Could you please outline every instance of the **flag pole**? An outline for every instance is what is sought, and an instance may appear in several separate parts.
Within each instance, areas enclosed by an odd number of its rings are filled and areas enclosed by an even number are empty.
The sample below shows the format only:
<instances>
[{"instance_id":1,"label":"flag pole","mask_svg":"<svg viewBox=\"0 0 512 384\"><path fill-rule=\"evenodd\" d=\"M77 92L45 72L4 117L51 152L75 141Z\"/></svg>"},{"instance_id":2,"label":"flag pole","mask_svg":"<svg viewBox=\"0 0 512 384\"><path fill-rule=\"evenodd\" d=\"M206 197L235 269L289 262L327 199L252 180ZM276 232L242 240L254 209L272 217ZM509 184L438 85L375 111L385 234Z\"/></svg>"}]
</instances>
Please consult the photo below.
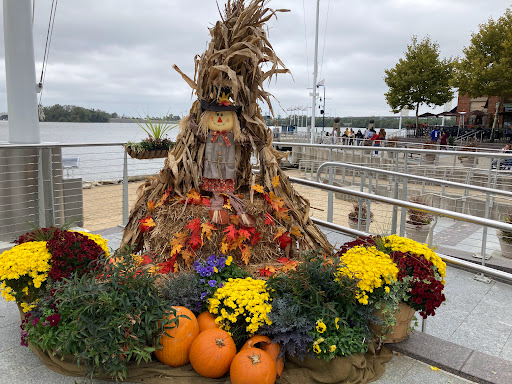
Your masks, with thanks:
<instances>
[{"instance_id":1,"label":"flag pole","mask_svg":"<svg viewBox=\"0 0 512 384\"><path fill-rule=\"evenodd\" d=\"M320 0L317 0L316 17L315 45L314 64L313 83L312 108L311 131L310 141L312 145L314 142L314 135L316 131L316 126L315 124L316 120L315 116L316 108L317 86L318 66L318 43L319 21L319 4Z\"/></svg>"}]
</instances>

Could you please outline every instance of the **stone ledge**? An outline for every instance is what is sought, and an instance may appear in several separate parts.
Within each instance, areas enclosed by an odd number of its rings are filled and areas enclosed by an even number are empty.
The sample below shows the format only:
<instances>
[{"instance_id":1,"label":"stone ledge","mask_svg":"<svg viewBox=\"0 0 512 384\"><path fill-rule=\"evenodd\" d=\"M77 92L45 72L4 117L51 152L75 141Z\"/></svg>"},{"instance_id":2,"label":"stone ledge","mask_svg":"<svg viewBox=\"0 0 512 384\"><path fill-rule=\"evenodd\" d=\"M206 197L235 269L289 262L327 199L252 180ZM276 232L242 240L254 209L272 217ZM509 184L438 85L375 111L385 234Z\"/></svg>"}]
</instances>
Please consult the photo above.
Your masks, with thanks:
<instances>
[{"instance_id":1,"label":"stone ledge","mask_svg":"<svg viewBox=\"0 0 512 384\"><path fill-rule=\"evenodd\" d=\"M512 362L501 358L482 353L466 347L420 332L415 332L406 340L402 342L394 344L389 344L386 346L394 351L449 372L453 374L481 384L508 384L512 383Z\"/></svg>"}]
</instances>

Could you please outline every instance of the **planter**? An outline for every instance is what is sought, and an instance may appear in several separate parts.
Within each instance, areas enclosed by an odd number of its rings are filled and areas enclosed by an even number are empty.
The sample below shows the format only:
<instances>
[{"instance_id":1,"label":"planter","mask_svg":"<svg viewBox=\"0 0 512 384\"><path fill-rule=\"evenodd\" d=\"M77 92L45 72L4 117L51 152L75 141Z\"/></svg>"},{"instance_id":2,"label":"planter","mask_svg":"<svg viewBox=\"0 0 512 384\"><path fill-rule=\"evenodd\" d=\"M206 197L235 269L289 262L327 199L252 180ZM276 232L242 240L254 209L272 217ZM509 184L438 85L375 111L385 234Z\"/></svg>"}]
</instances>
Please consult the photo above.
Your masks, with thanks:
<instances>
[{"instance_id":1,"label":"planter","mask_svg":"<svg viewBox=\"0 0 512 384\"><path fill-rule=\"evenodd\" d=\"M431 224L416 225L408 222L406 222L405 227L406 237L412 240L416 241L420 243L426 243L430 230L431 226Z\"/></svg>"},{"instance_id":2,"label":"planter","mask_svg":"<svg viewBox=\"0 0 512 384\"><path fill-rule=\"evenodd\" d=\"M508 242L507 242L503 239L503 235L502 231L498 231L498 237L500 244L501 249L501 253L503 257L510 258L512 259L512 243Z\"/></svg>"},{"instance_id":3,"label":"planter","mask_svg":"<svg viewBox=\"0 0 512 384\"><path fill-rule=\"evenodd\" d=\"M399 342L405 340L409 336L410 332L410 325L415 312L413 308L408 305L404 303L400 303L398 308L394 315L396 323L391 330L387 333L382 333L382 326L370 323L370 327L376 336L380 338L385 337L385 339L381 341L384 343L394 343ZM383 319L382 310L378 310L375 314L379 318Z\"/></svg>"},{"instance_id":4,"label":"planter","mask_svg":"<svg viewBox=\"0 0 512 384\"><path fill-rule=\"evenodd\" d=\"M140 152L135 152L130 146L126 146L125 149L129 156L133 158L140 159L144 159L163 158L167 157L168 154L168 150L148 150Z\"/></svg>"},{"instance_id":5,"label":"planter","mask_svg":"<svg viewBox=\"0 0 512 384\"><path fill-rule=\"evenodd\" d=\"M358 220L354 221L349 218L349 220L348 218L349 228L356 230L358 230ZM361 231L366 231L366 220L361 220Z\"/></svg>"}]
</instances>

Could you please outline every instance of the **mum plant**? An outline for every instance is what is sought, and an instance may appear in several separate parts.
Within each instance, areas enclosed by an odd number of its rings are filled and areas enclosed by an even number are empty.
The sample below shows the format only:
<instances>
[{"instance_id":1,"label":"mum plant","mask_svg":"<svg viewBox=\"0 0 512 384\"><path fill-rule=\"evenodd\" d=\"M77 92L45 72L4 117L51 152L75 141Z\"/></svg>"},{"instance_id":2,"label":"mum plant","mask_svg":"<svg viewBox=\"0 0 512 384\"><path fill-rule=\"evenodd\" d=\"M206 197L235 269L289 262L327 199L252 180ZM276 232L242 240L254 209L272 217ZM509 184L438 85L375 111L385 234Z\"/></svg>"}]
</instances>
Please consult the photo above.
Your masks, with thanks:
<instances>
[{"instance_id":1,"label":"mum plant","mask_svg":"<svg viewBox=\"0 0 512 384\"><path fill-rule=\"evenodd\" d=\"M271 336L273 340L281 345L281 351L302 358L308 355L328 360L338 356L348 356L352 354L366 352L371 335L368 325L373 309L363 305L356 300L357 289L357 281L345 276L336 277L340 263L339 259L325 258L319 254L311 252L304 255L304 260L297 265L296 269L273 275L268 279L267 284L272 295L273 307L269 317L272 323L260 332Z\"/></svg>"},{"instance_id":2,"label":"mum plant","mask_svg":"<svg viewBox=\"0 0 512 384\"><path fill-rule=\"evenodd\" d=\"M175 311L159 294L156 283L157 275L148 269L141 269L138 261L130 257L116 255L116 262L103 261L98 271L90 271L81 276L76 275L48 285L46 291L46 297L39 301L27 316L23 324L25 343L29 342L34 346L48 353L63 357L70 355L79 366L85 365L89 376L100 374L106 374L117 380L124 380L127 375L127 364L132 361L150 361L154 351L160 347L159 340L165 328L179 326L180 316L175 317Z\"/></svg>"},{"instance_id":3,"label":"mum plant","mask_svg":"<svg viewBox=\"0 0 512 384\"><path fill-rule=\"evenodd\" d=\"M339 274L346 276L352 274L357 280L358 289L357 298L360 303L367 305L375 304L376 308L383 308L384 322L387 327L394 325L392 315L400 303L406 303L419 313L423 318L435 315L435 310L446 300L443 292L446 265L439 256L427 246L412 240L395 235L385 237L375 236L360 238L342 245L339 254L346 267L339 268Z\"/></svg>"},{"instance_id":4,"label":"mum plant","mask_svg":"<svg viewBox=\"0 0 512 384\"><path fill-rule=\"evenodd\" d=\"M87 233L65 230L53 227L34 230L19 237L16 241L17 245L0 255L0 276L2 295L7 301L16 301L24 312L28 312L38 300L41 288L45 286L49 280L58 281L71 276L73 274L81 275L97 268L96 261L108 254L107 241L100 236Z\"/></svg>"}]
</instances>

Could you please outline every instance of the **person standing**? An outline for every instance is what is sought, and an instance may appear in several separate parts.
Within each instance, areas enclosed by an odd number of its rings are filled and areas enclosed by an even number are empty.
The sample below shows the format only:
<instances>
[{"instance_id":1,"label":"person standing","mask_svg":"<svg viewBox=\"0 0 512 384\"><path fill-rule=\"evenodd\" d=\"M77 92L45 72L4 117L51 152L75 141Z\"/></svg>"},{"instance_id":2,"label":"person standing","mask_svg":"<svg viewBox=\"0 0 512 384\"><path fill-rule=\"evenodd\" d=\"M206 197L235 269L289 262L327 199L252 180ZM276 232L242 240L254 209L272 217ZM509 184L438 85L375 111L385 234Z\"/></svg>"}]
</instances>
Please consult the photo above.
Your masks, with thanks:
<instances>
[{"instance_id":1,"label":"person standing","mask_svg":"<svg viewBox=\"0 0 512 384\"><path fill-rule=\"evenodd\" d=\"M439 131L437 127L433 127L435 128L431 131L431 141L435 143L437 143L437 142L439 135Z\"/></svg>"},{"instance_id":2,"label":"person standing","mask_svg":"<svg viewBox=\"0 0 512 384\"><path fill-rule=\"evenodd\" d=\"M446 132L443 132L441 136L440 143L440 149L448 150L447 149L447 142L448 136Z\"/></svg>"},{"instance_id":3,"label":"person standing","mask_svg":"<svg viewBox=\"0 0 512 384\"><path fill-rule=\"evenodd\" d=\"M372 135L371 139L373 142L373 146L378 147L380 147L380 136L374 129L373 131L373 137ZM378 151L375 151L375 152L374 156L378 156Z\"/></svg>"},{"instance_id":4,"label":"person standing","mask_svg":"<svg viewBox=\"0 0 512 384\"><path fill-rule=\"evenodd\" d=\"M336 132L336 137L339 137L340 135L340 117L339 119L338 117L334 119L333 128L333 135L334 137L334 132Z\"/></svg>"},{"instance_id":5,"label":"person standing","mask_svg":"<svg viewBox=\"0 0 512 384\"><path fill-rule=\"evenodd\" d=\"M358 129L357 133L355 135L356 142L356 146L359 146L361 141L364 139L364 136L362 132L361 133L361 129Z\"/></svg>"}]
</instances>

